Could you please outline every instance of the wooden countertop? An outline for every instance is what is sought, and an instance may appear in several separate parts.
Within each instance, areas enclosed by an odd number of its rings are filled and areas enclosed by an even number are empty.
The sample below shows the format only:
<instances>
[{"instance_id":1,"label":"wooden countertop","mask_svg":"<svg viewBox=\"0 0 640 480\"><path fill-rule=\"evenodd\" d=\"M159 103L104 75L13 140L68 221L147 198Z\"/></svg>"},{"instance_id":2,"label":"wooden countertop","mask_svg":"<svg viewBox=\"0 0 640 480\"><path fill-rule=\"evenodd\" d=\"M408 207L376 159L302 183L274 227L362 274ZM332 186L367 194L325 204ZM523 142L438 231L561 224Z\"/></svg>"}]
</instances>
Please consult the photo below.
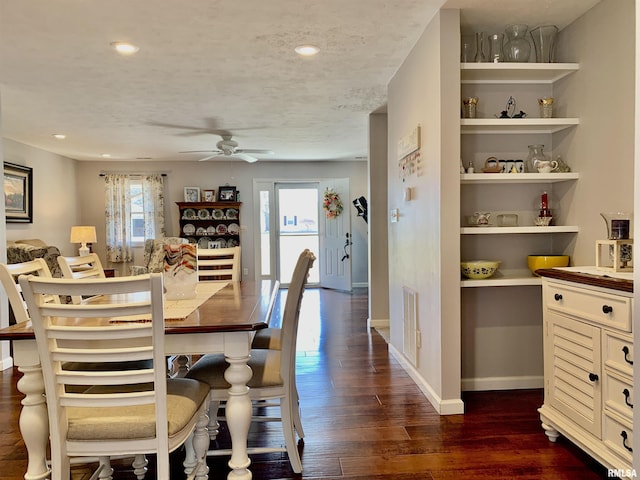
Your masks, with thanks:
<instances>
[{"instance_id":1,"label":"wooden countertop","mask_svg":"<svg viewBox=\"0 0 640 480\"><path fill-rule=\"evenodd\" d=\"M633 280L617 278L607 275L605 271L600 274L595 274L576 271L570 271L558 269L540 269L535 272L542 277L550 278L599 287L620 291L633 293Z\"/></svg>"}]
</instances>

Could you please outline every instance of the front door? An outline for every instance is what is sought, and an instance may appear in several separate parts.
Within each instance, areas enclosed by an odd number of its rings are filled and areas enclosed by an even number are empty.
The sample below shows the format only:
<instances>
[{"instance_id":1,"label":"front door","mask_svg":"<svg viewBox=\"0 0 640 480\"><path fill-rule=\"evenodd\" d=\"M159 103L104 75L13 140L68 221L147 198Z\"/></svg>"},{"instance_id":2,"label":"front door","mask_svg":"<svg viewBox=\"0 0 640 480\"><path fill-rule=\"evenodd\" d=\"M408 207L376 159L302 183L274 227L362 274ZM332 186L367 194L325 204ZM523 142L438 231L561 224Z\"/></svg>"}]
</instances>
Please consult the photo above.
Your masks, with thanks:
<instances>
[{"instance_id":1,"label":"front door","mask_svg":"<svg viewBox=\"0 0 640 480\"><path fill-rule=\"evenodd\" d=\"M327 191L335 192L342 204L343 210L340 214L336 216L322 208L320 219L320 255L318 262L320 269L320 283L322 287L346 291L351 291L351 259L350 214L351 208L348 178L327 180L320 182L319 202L322 207ZM335 212L335 201L334 206L329 208L331 212Z\"/></svg>"}]
</instances>

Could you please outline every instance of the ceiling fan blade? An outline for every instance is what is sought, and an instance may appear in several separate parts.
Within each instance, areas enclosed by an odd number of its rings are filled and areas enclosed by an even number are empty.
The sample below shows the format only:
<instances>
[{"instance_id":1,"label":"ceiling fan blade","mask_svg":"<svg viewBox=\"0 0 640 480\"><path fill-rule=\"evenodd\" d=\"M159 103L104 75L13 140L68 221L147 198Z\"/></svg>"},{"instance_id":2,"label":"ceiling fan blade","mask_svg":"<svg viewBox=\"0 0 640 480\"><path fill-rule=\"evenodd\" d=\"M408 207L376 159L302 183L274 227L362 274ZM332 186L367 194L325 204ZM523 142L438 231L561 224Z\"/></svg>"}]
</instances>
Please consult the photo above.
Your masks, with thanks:
<instances>
[{"instance_id":1,"label":"ceiling fan blade","mask_svg":"<svg viewBox=\"0 0 640 480\"><path fill-rule=\"evenodd\" d=\"M215 149L217 150L201 150L185 151L181 151L178 153L214 153L219 154L223 151Z\"/></svg>"},{"instance_id":2,"label":"ceiling fan blade","mask_svg":"<svg viewBox=\"0 0 640 480\"><path fill-rule=\"evenodd\" d=\"M258 161L258 159L257 158L250 155L248 155L244 153L235 153L230 156L232 157L241 159L249 163L254 163Z\"/></svg>"},{"instance_id":3,"label":"ceiling fan blade","mask_svg":"<svg viewBox=\"0 0 640 480\"><path fill-rule=\"evenodd\" d=\"M264 149L247 149L239 148L235 150L235 153L241 153L256 154L273 155L274 153L273 151Z\"/></svg>"},{"instance_id":4,"label":"ceiling fan blade","mask_svg":"<svg viewBox=\"0 0 640 480\"><path fill-rule=\"evenodd\" d=\"M207 161L216 158L220 157L220 153L214 153L214 154L207 156L198 160L200 162Z\"/></svg>"}]
</instances>

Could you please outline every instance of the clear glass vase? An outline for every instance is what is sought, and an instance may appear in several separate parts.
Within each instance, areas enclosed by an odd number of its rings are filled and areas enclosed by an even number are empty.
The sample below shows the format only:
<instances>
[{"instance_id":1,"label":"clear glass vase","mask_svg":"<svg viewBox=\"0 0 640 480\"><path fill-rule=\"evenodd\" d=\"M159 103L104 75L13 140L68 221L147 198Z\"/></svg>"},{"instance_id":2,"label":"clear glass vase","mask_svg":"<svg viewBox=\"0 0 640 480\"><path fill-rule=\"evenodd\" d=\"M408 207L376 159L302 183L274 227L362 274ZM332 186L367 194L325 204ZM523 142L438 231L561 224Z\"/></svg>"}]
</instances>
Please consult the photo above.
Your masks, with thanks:
<instances>
[{"instance_id":1,"label":"clear glass vase","mask_svg":"<svg viewBox=\"0 0 640 480\"><path fill-rule=\"evenodd\" d=\"M527 38L528 26L524 24L515 24L507 27L505 31L507 37L507 41L504 46L504 54L507 62L528 62L531 51L531 44Z\"/></svg>"},{"instance_id":2,"label":"clear glass vase","mask_svg":"<svg viewBox=\"0 0 640 480\"><path fill-rule=\"evenodd\" d=\"M536 62L541 63L549 63L554 62L556 38L559 28L553 25L542 25L531 30L530 34L533 40L535 50Z\"/></svg>"},{"instance_id":3,"label":"clear glass vase","mask_svg":"<svg viewBox=\"0 0 640 480\"><path fill-rule=\"evenodd\" d=\"M503 34L493 34L488 36L489 48L489 57L488 61L494 63L503 62L504 60L503 46L504 36Z\"/></svg>"},{"instance_id":4,"label":"clear glass vase","mask_svg":"<svg viewBox=\"0 0 640 480\"><path fill-rule=\"evenodd\" d=\"M476 42L476 47L475 62L486 62L486 57L484 51L484 32L478 32L475 34Z\"/></svg>"},{"instance_id":5,"label":"clear glass vase","mask_svg":"<svg viewBox=\"0 0 640 480\"><path fill-rule=\"evenodd\" d=\"M527 172L535 172L539 164L543 162L549 162L549 158L544 152L544 145L540 144L534 145L528 145L529 152L527 157L526 162L525 168Z\"/></svg>"}]
</instances>

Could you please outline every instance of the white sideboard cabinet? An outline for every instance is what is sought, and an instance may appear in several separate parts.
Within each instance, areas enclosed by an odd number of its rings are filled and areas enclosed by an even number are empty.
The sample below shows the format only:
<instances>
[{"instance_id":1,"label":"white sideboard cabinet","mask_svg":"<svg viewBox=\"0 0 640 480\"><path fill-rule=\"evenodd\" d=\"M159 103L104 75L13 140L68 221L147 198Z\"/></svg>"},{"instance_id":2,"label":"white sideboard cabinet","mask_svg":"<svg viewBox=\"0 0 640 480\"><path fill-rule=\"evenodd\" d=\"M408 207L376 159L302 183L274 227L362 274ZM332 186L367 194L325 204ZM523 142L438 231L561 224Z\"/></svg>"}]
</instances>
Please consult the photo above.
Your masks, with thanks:
<instances>
[{"instance_id":1,"label":"white sideboard cabinet","mask_svg":"<svg viewBox=\"0 0 640 480\"><path fill-rule=\"evenodd\" d=\"M632 468L633 410L634 401L632 316L633 310L633 282L578 273L548 271L543 277L544 386L544 403L539 411L543 429L552 442L561 434L566 437L608 468L627 470Z\"/></svg>"}]
</instances>

